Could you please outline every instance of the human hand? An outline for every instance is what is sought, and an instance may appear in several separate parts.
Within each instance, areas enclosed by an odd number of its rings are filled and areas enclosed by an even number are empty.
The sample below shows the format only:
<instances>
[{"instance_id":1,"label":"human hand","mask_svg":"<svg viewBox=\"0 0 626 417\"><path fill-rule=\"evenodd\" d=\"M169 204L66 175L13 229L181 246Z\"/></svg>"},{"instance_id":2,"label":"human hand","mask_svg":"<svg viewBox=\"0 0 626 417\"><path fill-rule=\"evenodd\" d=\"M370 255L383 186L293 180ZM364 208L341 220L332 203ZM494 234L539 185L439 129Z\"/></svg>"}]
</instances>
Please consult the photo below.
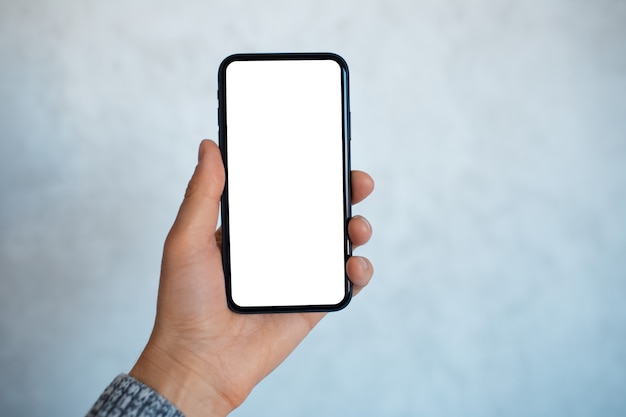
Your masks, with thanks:
<instances>
[{"instance_id":1,"label":"human hand","mask_svg":"<svg viewBox=\"0 0 626 417\"><path fill-rule=\"evenodd\" d=\"M216 231L220 200L225 180L224 169L219 149L213 141L204 140L200 145L197 167L191 179L177 217L165 242L155 324L151 337L130 375L154 389L175 405L187 416L225 416L240 405L254 387L286 358L326 313L237 314L227 308L221 252L221 230ZM348 276L353 284L353 294L357 293L372 279L373 267L367 258L352 255L346 266ZM348 233L354 248L367 242L371 238L372 228L364 217L354 216L349 222ZM356 204L372 192L374 184L370 176L364 172L352 171L352 203ZM303 227L302 238L306 240L306 231Z\"/></svg>"}]
</instances>

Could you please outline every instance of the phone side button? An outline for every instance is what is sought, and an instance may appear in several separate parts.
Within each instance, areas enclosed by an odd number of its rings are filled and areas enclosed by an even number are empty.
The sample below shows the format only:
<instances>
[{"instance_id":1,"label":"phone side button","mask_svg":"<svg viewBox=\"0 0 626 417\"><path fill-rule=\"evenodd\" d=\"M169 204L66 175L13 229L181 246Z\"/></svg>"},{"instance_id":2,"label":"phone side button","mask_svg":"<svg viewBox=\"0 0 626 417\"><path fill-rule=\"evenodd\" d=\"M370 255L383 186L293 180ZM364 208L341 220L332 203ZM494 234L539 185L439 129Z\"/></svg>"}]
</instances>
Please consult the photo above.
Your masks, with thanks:
<instances>
[{"instance_id":1,"label":"phone side button","mask_svg":"<svg viewBox=\"0 0 626 417\"><path fill-rule=\"evenodd\" d=\"M348 128L349 140L351 143L351 111L349 111L348 118Z\"/></svg>"}]
</instances>

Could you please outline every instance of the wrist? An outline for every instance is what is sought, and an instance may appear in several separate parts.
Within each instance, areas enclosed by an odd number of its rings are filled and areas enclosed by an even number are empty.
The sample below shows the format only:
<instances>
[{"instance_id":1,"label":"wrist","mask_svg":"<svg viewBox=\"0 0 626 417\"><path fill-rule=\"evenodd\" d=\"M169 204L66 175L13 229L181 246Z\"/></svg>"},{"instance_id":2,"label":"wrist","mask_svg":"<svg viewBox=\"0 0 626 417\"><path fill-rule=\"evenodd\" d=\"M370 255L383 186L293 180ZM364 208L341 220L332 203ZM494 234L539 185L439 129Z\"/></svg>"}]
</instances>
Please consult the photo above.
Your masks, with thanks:
<instances>
[{"instance_id":1,"label":"wrist","mask_svg":"<svg viewBox=\"0 0 626 417\"><path fill-rule=\"evenodd\" d=\"M129 374L130 375L153 389L164 397L174 405L187 417L203 416L218 417L225 417L235 408L224 396L220 394L210 382L206 375L202 375L202 367L198 367L183 353L178 355L162 348L153 343L149 342Z\"/></svg>"}]
</instances>

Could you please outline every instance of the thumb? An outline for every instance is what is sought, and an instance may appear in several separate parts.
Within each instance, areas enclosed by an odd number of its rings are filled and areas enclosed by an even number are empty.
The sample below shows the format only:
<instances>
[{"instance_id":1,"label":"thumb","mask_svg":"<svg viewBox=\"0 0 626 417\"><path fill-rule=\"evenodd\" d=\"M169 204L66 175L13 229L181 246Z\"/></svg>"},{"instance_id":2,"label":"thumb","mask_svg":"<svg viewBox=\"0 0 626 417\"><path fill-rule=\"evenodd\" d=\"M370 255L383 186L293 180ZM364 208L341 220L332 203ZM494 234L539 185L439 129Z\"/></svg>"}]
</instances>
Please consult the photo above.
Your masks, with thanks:
<instances>
[{"instance_id":1,"label":"thumb","mask_svg":"<svg viewBox=\"0 0 626 417\"><path fill-rule=\"evenodd\" d=\"M184 199L172 229L189 233L192 238L197 237L203 240L214 235L217 223L220 201L225 181L225 173L220 151L215 142L205 139L200 144L198 155L198 164L188 185Z\"/></svg>"}]
</instances>

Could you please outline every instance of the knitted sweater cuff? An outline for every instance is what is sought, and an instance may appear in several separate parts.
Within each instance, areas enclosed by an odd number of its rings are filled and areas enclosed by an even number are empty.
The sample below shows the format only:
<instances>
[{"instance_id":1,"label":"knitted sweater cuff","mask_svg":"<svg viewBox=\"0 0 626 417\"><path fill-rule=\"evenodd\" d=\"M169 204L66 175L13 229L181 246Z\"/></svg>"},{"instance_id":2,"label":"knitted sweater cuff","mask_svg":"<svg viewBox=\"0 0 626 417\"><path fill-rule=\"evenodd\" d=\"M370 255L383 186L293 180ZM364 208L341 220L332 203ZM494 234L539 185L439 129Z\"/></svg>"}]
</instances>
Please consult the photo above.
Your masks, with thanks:
<instances>
[{"instance_id":1,"label":"knitted sweater cuff","mask_svg":"<svg viewBox=\"0 0 626 417\"><path fill-rule=\"evenodd\" d=\"M185 417L173 404L148 386L128 375L124 374L119 374L105 390L88 413L86 417L124 417L128 416L139 417Z\"/></svg>"}]
</instances>

